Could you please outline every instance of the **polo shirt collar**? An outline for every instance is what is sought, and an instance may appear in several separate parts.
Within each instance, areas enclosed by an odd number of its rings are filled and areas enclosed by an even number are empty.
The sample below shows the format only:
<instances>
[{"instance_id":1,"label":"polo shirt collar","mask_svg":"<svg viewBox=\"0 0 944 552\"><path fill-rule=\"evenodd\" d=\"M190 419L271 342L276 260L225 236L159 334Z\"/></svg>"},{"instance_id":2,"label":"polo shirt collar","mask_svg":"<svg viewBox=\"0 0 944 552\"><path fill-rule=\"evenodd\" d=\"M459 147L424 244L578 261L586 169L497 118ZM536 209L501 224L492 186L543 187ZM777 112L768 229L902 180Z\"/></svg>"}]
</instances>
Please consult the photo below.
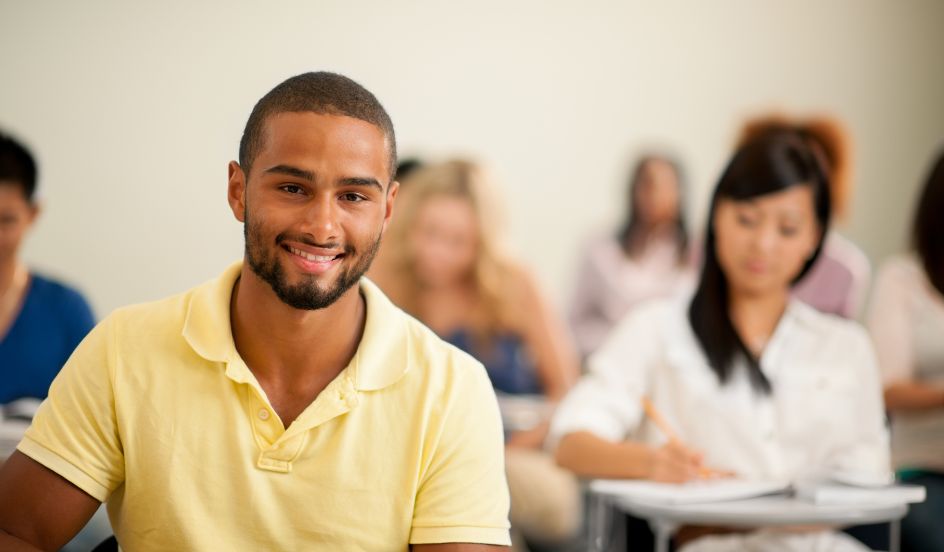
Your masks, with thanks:
<instances>
[{"instance_id":1,"label":"polo shirt collar","mask_svg":"<svg viewBox=\"0 0 944 552\"><path fill-rule=\"evenodd\" d=\"M410 330L409 318L387 298L379 288L367 278L362 278L358 286L366 304L366 318L363 334L354 357L346 370L352 378L356 390L363 391L379 390L395 383L408 371L411 364L410 353ZM198 355L212 362L229 363L239 359L232 335L230 317L230 304L234 285L241 272L242 262L237 262L226 269L221 276L194 289L190 299L182 333L183 337Z\"/></svg>"},{"instance_id":2,"label":"polo shirt collar","mask_svg":"<svg viewBox=\"0 0 944 552\"><path fill-rule=\"evenodd\" d=\"M356 389L366 391L382 389L398 381L409 369L411 365L410 351L411 339L409 317L393 304L373 282L363 277L360 282L360 290L365 299L367 313L363 334L353 361L354 369L354 383Z\"/></svg>"},{"instance_id":3,"label":"polo shirt collar","mask_svg":"<svg viewBox=\"0 0 944 552\"><path fill-rule=\"evenodd\" d=\"M230 318L230 303L234 286L241 272L242 262L237 262L228 267L219 277L195 288L191 295L182 333L183 337L199 356L214 362L229 362L239 357L233 340Z\"/></svg>"}]
</instances>

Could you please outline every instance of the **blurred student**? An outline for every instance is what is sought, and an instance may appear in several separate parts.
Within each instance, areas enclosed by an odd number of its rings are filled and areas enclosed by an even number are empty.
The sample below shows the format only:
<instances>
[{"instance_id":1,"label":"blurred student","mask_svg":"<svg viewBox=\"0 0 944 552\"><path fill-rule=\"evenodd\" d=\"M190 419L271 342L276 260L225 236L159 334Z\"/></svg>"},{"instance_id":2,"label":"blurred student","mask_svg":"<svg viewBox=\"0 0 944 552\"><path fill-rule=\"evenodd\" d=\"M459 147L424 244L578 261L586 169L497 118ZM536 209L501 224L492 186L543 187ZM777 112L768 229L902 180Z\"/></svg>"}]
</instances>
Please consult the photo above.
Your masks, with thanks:
<instances>
[{"instance_id":1,"label":"blurred student","mask_svg":"<svg viewBox=\"0 0 944 552\"><path fill-rule=\"evenodd\" d=\"M507 405L509 397L542 396L552 406L566 393L578 375L577 363L565 330L527 271L512 260L500 246L501 229L497 206L488 189L489 177L481 167L468 161L457 160L424 166L406 179L387 245L392 271L378 275L379 283L393 301L448 341L473 355L484 364L493 386L500 396L500 404ZM579 491L574 477L559 468L542 449L549 421L539 420L529 428L516 428L505 405L506 439L506 469L511 497L511 523L530 543L547 544L566 542L575 536L581 524Z\"/></svg>"},{"instance_id":2,"label":"blurred student","mask_svg":"<svg viewBox=\"0 0 944 552\"><path fill-rule=\"evenodd\" d=\"M409 157L399 161L396 170L395 178L399 182L403 182L411 174L422 167L424 163L422 159L417 157Z\"/></svg>"},{"instance_id":3,"label":"blurred student","mask_svg":"<svg viewBox=\"0 0 944 552\"><path fill-rule=\"evenodd\" d=\"M819 258L809 271L794 287L794 296L821 311L852 319L858 319L864 304L871 277L871 268L867 257L861 249L834 229L830 229L827 233ZM848 133L838 121L832 118L823 117L806 120L794 120L779 116L768 116L749 121L742 130L741 143L763 134L791 130L816 143L824 155L830 179L830 195L833 223L839 222L847 218L849 202L853 192L851 173L851 142Z\"/></svg>"},{"instance_id":4,"label":"blurred student","mask_svg":"<svg viewBox=\"0 0 944 552\"><path fill-rule=\"evenodd\" d=\"M688 249L688 237L683 208L683 187L679 164L664 156L649 155L640 159L632 173L628 188L625 219L617 232L588 242L582 256L569 314L569 321L581 355L585 357L597 349L611 330L632 307L648 299L672 296L693 286L695 275Z\"/></svg>"},{"instance_id":5,"label":"blurred student","mask_svg":"<svg viewBox=\"0 0 944 552\"><path fill-rule=\"evenodd\" d=\"M891 415L892 457L902 479L926 486L927 501L913 505L902 523L903 550L917 552L944 551L944 410L944 215L944 151L934 164L918 202L911 235L913 252L890 259L881 267L876 282L868 319L885 385L885 404Z\"/></svg>"},{"instance_id":6,"label":"blurred student","mask_svg":"<svg viewBox=\"0 0 944 552\"><path fill-rule=\"evenodd\" d=\"M73 288L29 269L19 256L24 239L36 220L40 210L36 200L38 172L34 158L26 148L11 137L0 133L0 404L27 397L42 399L46 397L51 383L77 345L94 326L92 312L83 296Z\"/></svg>"},{"instance_id":7,"label":"blurred student","mask_svg":"<svg viewBox=\"0 0 944 552\"><path fill-rule=\"evenodd\" d=\"M630 312L589 362L589 372L559 406L551 431L559 463L582 476L680 482L696 479L706 469L750 479L788 480L835 470L883 479L888 476L889 456L878 372L868 336L858 324L822 313L791 297L791 286L816 261L830 218L828 178L814 146L796 134L784 132L751 139L737 151L721 177L710 206L701 278L691 300L659 300ZM763 532L706 535L686 544L685 552L715 550L862 550L850 537L829 531ZM672 441L644 416L641 401L647 396L678 434Z\"/></svg>"}]
</instances>

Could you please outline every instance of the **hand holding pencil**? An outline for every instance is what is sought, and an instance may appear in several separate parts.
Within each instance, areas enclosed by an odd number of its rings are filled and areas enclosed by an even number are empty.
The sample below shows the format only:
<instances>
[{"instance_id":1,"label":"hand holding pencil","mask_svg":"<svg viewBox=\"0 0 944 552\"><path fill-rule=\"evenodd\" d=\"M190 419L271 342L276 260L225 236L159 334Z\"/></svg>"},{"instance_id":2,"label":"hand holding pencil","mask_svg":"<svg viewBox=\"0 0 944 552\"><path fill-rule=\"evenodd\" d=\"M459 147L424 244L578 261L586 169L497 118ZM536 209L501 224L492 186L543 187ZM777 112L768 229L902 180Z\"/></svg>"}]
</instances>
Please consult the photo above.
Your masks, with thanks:
<instances>
[{"instance_id":1,"label":"hand holding pencil","mask_svg":"<svg viewBox=\"0 0 944 552\"><path fill-rule=\"evenodd\" d=\"M710 469L703 465L703 458L701 454L693 451L684 444L661 413L654 406L648 398L644 397L642 401L642 406L645 413L668 439L666 444L654 451L649 479L662 482L681 483L691 480L700 479L712 479L728 477L732 474Z\"/></svg>"}]
</instances>

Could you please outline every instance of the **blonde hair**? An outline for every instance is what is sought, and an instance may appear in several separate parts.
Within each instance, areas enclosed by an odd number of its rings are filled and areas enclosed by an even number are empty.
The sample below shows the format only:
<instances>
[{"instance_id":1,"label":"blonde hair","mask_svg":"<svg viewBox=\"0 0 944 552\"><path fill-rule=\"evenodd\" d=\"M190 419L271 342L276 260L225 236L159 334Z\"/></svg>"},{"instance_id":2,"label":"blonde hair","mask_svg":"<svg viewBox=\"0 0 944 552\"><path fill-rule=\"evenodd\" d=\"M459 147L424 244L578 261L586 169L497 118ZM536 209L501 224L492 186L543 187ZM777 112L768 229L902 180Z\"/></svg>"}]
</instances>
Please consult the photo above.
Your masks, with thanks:
<instances>
[{"instance_id":1,"label":"blonde hair","mask_svg":"<svg viewBox=\"0 0 944 552\"><path fill-rule=\"evenodd\" d=\"M421 319L423 313L418 312L421 284L415 270L415 253L412 249L410 236L420 209L431 199L444 196L465 199L472 207L478 231L476 256L469 280L482 308L482 320L476 320L471 329L476 340L486 340L508 324L510 315L508 284L514 270L502 244L503 222L499 207L492 192L492 178L482 166L467 160L456 159L425 166L412 173L403 182L385 245L388 262L385 277L387 284L385 290L392 300L406 311Z\"/></svg>"}]
</instances>

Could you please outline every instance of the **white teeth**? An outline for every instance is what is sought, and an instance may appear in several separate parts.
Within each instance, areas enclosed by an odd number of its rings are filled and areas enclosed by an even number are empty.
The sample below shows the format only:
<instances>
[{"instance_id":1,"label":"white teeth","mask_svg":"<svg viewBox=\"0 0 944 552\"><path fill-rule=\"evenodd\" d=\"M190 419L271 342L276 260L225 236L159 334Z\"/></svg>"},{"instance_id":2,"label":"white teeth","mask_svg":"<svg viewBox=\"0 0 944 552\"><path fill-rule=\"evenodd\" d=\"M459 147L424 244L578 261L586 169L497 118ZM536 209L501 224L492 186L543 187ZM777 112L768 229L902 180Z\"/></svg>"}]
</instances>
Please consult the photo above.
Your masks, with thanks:
<instances>
[{"instance_id":1,"label":"white teeth","mask_svg":"<svg viewBox=\"0 0 944 552\"><path fill-rule=\"evenodd\" d=\"M289 248L292 253L302 257L309 261L316 262L328 262L333 260L338 256L320 256L307 253L302 251L295 248L289 247Z\"/></svg>"}]
</instances>

